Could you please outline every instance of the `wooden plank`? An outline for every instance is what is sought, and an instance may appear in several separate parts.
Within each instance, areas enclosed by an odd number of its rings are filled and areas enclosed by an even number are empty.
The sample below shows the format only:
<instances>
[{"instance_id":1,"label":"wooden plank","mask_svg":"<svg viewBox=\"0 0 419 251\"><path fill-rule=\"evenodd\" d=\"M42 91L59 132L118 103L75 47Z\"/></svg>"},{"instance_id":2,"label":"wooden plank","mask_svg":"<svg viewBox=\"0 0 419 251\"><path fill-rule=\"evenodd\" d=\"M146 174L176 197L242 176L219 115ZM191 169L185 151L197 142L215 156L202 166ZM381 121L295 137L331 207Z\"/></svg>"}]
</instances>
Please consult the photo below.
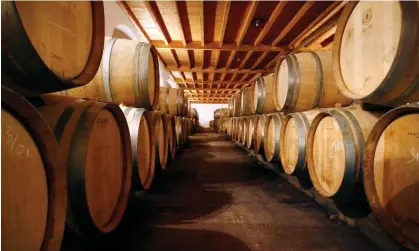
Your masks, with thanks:
<instances>
[{"instance_id":1,"label":"wooden plank","mask_svg":"<svg viewBox=\"0 0 419 251\"><path fill-rule=\"evenodd\" d=\"M256 46L252 45L238 45L235 43L224 44L224 42L221 46L219 42L213 42L202 45L200 41L191 41L185 45L183 41L173 41L166 45L164 41L158 40L152 40L151 42L156 48L161 49L168 49L191 50L210 50L233 51L276 51L280 52L286 50L290 50L290 47L286 46L281 46L259 45Z\"/></svg>"},{"instance_id":2,"label":"wooden plank","mask_svg":"<svg viewBox=\"0 0 419 251\"><path fill-rule=\"evenodd\" d=\"M139 22L137 18L129 6L126 1L117 1L117 2L119 5L124 11L128 16L130 20L134 25L134 27L137 27L140 31L140 32L149 43L151 40L144 28Z\"/></svg>"},{"instance_id":3,"label":"wooden plank","mask_svg":"<svg viewBox=\"0 0 419 251\"><path fill-rule=\"evenodd\" d=\"M236 39L237 46L240 46L243 40L250 25L257 7L259 2L257 1L251 1L246 11L247 13L245 18L242 23L240 27L239 32Z\"/></svg>"},{"instance_id":4,"label":"wooden plank","mask_svg":"<svg viewBox=\"0 0 419 251\"><path fill-rule=\"evenodd\" d=\"M199 91L197 90L208 91L238 91L241 89L237 88L232 88L228 89L220 88L221 89L213 88L184 88L182 89L190 91L194 90Z\"/></svg>"},{"instance_id":5,"label":"wooden plank","mask_svg":"<svg viewBox=\"0 0 419 251\"><path fill-rule=\"evenodd\" d=\"M279 34L275 40L273 41L272 45L277 45L286 35L298 22L314 5L315 3L315 1L308 1L310 2L306 2L293 18L291 20L284 28Z\"/></svg>"},{"instance_id":6,"label":"wooden plank","mask_svg":"<svg viewBox=\"0 0 419 251\"><path fill-rule=\"evenodd\" d=\"M162 32L165 44L168 45L171 41L170 35L162 17L157 5L155 1L151 0L152 1L143 1L153 20L156 24L160 30Z\"/></svg>"},{"instance_id":7,"label":"wooden plank","mask_svg":"<svg viewBox=\"0 0 419 251\"><path fill-rule=\"evenodd\" d=\"M264 38L271 28L275 21L281 13L286 5L288 3L285 1L280 1L271 15L268 21L256 39L254 43L254 46L259 46L263 40Z\"/></svg>"},{"instance_id":8,"label":"wooden plank","mask_svg":"<svg viewBox=\"0 0 419 251\"><path fill-rule=\"evenodd\" d=\"M232 2L228 1L225 3L225 7L223 15L223 21L221 23L221 31L219 45L221 47L223 47L225 31L226 31L227 23L230 9L231 3Z\"/></svg>"},{"instance_id":9,"label":"wooden plank","mask_svg":"<svg viewBox=\"0 0 419 251\"><path fill-rule=\"evenodd\" d=\"M196 72L215 73L252 73L254 74L259 73L263 73L267 72L266 70L262 69L258 70L242 69L224 69L226 68L218 69L209 68L205 69L195 68L190 68L182 66L183 67L177 67L172 65L168 65L167 68L168 71L172 71L189 72Z\"/></svg>"},{"instance_id":10,"label":"wooden plank","mask_svg":"<svg viewBox=\"0 0 419 251\"><path fill-rule=\"evenodd\" d=\"M311 34L321 27L324 24L338 12L346 5L348 1L342 1L344 2L336 1L330 6L314 20L292 41L291 40L290 47L296 48L301 42Z\"/></svg>"}]
</instances>

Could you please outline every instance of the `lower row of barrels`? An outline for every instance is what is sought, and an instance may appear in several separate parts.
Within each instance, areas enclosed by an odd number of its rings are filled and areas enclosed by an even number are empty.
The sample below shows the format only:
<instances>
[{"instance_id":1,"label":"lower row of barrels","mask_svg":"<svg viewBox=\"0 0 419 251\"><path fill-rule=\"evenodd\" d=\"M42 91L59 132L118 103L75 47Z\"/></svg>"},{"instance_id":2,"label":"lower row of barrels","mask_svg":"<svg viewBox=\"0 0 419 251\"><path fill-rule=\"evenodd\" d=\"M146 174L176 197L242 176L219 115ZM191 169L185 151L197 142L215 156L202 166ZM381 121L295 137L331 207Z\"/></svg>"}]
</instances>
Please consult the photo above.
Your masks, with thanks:
<instances>
[{"instance_id":1,"label":"lower row of barrels","mask_svg":"<svg viewBox=\"0 0 419 251\"><path fill-rule=\"evenodd\" d=\"M46 95L29 101L7 89L2 88L2 222L2 247L6 250L59 250L65 226L73 232L82 236L88 236L111 232L117 227L125 211L130 194L135 191L152 189L155 183L159 178L158 173L163 172L175 156L176 151L187 141L188 137L198 127L195 119L172 116L139 108L125 107L93 100L77 99L54 95Z\"/></svg>"},{"instance_id":2,"label":"lower row of barrels","mask_svg":"<svg viewBox=\"0 0 419 251\"><path fill-rule=\"evenodd\" d=\"M332 199L343 213L351 217L364 217L372 211L382 225L395 240L406 247L415 250L419 248L419 103L399 107L389 111L366 111L359 104L345 108L322 109L286 114L280 113L224 119L218 131L229 136L242 145L252 150L257 154L262 154L267 161L277 163L286 174L296 176L304 188L313 188L322 196Z\"/></svg>"}]
</instances>

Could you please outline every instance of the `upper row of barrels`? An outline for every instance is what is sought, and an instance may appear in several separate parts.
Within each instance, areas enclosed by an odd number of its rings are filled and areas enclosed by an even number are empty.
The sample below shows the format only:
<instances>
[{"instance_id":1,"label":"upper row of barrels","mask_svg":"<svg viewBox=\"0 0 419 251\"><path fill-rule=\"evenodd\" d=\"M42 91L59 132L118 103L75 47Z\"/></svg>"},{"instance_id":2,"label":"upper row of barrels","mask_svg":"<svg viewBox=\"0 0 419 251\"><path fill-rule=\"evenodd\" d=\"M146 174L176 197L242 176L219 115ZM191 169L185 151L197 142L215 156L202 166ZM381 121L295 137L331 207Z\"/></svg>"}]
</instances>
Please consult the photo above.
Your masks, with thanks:
<instances>
[{"instance_id":1,"label":"upper row of barrels","mask_svg":"<svg viewBox=\"0 0 419 251\"><path fill-rule=\"evenodd\" d=\"M252 85L235 94L229 101L229 117L257 114L264 114L274 112L298 112L310 110L316 108L329 108L337 105L342 106L350 105L354 101L359 101L393 107L404 104L419 101L419 9L417 1L409 2L351 2L346 5L339 20L334 38L334 44L333 51L305 52L286 55L277 61L273 74L261 77Z\"/></svg>"},{"instance_id":2,"label":"upper row of barrels","mask_svg":"<svg viewBox=\"0 0 419 251\"><path fill-rule=\"evenodd\" d=\"M104 12L103 3L99 1L71 2L13 2L2 2L2 19L3 23L2 36L2 78L6 80L2 84L24 96L37 96L47 93L58 92L62 95L80 98L86 98L150 110L158 110L174 116L197 116L191 113L190 102L183 90L167 87L160 88L160 80L159 67L156 49L150 44L132 40L104 37Z\"/></svg>"}]
</instances>

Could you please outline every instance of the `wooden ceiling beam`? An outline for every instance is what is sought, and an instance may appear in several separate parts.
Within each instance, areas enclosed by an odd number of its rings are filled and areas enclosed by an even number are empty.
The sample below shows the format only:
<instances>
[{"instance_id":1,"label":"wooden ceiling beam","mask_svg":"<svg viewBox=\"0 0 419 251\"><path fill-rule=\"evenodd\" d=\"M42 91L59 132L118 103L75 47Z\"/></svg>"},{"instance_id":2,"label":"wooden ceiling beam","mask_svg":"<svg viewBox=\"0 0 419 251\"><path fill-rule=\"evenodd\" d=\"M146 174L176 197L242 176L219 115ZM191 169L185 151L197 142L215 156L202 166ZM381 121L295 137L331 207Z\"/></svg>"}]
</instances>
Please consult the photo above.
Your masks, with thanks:
<instances>
[{"instance_id":1,"label":"wooden ceiling beam","mask_svg":"<svg viewBox=\"0 0 419 251\"><path fill-rule=\"evenodd\" d=\"M165 44L165 42L161 40L152 40L151 43L158 49L167 49L190 50L210 50L233 51L276 51L281 52L285 50L290 50L290 48L286 46L280 45L281 46L258 45L257 46L246 44L240 44L232 43L220 45L219 42L212 42L202 45L200 41L194 41L188 42L185 46L183 41L173 41L169 44Z\"/></svg>"},{"instance_id":2,"label":"wooden ceiling beam","mask_svg":"<svg viewBox=\"0 0 419 251\"><path fill-rule=\"evenodd\" d=\"M164 43L167 45L172 41L170 35L162 17L157 5L155 1L153 0L149 1L143 1L143 2L150 14L154 22L160 30L162 32L163 38Z\"/></svg>"},{"instance_id":3,"label":"wooden ceiling beam","mask_svg":"<svg viewBox=\"0 0 419 251\"><path fill-rule=\"evenodd\" d=\"M278 17L282 12L287 3L287 1L280 1L275 8L270 17L268 21L265 25L262 30L259 34L254 43L254 46L257 46L261 44L266 35L270 30L272 26Z\"/></svg>"},{"instance_id":4,"label":"wooden ceiling beam","mask_svg":"<svg viewBox=\"0 0 419 251\"><path fill-rule=\"evenodd\" d=\"M217 84L224 84L226 85L235 83L234 84L244 85L249 83L250 82L236 81L210 81L212 80L204 81L190 81L187 80L183 81L175 81L178 83L195 84L212 84L210 83Z\"/></svg>"},{"instance_id":5,"label":"wooden ceiling beam","mask_svg":"<svg viewBox=\"0 0 419 251\"><path fill-rule=\"evenodd\" d=\"M287 34L298 22L314 5L315 3L315 1L307 1L291 20L281 31L273 42L272 44L273 46L279 44L280 42Z\"/></svg>"},{"instance_id":6,"label":"wooden ceiling beam","mask_svg":"<svg viewBox=\"0 0 419 251\"><path fill-rule=\"evenodd\" d=\"M224 69L226 68L218 69L209 68L203 69L197 68L179 67L168 65L167 68L168 71L190 72L195 72L195 73L199 72L208 73L253 73L251 74L259 73L263 73L267 71L263 69L258 70L242 69Z\"/></svg>"},{"instance_id":7,"label":"wooden ceiling beam","mask_svg":"<svg viewBox=\"0 0 419 251\"><path fill-rule=\"evenodd\" d=\"M120 1L116 1L118 4L124 11L128 16L132 23L133 23L134 27L137 27L146 40L150 43L151 40L144 28L139 22L137 18L131 9L126 1L122 0Z\"/></svg>"},{"instance_id":8,"label":"wooden ceiling beam","mask_svg":"<svg viewBox=\"0 0 419 251\"><path fill-rule=\"evenodd\" d=\"M239 88L235 88L225 89L224 88L220 89L204 88L183 88L184 90L191 91L201 91L199 90L206 91L237 91L241 90Z\"/></svg>"},{"instance_id":9,"label":"wooden ceiling beam","mask_svg":"<svg viewBox=\"0 0 419 251\"><path fill-rule=\"evenodd\" d=\"M348 1L337 1L335 2L334 2L324 11L314 20L290 43L290 47L294 48L298 46L302 41L318 29L341 10L346 5Z\"/></svg>"},{"instance_id":10,"label":"wooden ceiling beam","mask_svg":"<svg viewBox=\"0 0 419 251\"><path fill-rule=\"evenodd\" d=\"M337 26L333 26L332 28L326 31L315 38L305 45L305 47L309 48L313 46L314 45L318 45L328 38L334 35L336 31Z\"/></svg>"}]
</instances>

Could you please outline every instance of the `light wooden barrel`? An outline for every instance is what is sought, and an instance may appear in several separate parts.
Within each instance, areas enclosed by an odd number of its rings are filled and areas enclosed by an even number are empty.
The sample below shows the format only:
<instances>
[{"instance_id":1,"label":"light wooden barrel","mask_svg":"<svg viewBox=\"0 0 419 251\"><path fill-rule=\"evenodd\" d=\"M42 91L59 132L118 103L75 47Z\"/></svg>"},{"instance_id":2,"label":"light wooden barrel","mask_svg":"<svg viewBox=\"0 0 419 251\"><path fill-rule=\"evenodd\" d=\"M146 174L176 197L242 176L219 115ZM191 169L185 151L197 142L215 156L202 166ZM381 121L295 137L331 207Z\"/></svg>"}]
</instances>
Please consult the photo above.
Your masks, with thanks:
<instances>
[{"instance_id":1,"label":"light wooden barrel","mask_svg":"<svg viewBox=\"0 0 419 251\"><path fill-rule=\"evenodd\" d=\"M168 156L168 142L166 138L166 130L167 130L165 121L161 114L157 112L149 112L152 114L153 120L153 136L155 140L156 156L155 164L156 162L155 168L158 168L164 170L166 169Z\"/></svg>"},{"instance_id":2,"label":"light wooden barrel","mask_svg":"<svg viewBox=\"0 0 419 251\"><path fill-rule=\"evenodd\" d=\"M255 153L259 153L263 154L264 153L265 143L265 128L267 124L269 115L267 115L263 114L258 116L257 122L255 126L255 133L254 140L255 140L253 149Z\"/></svg>"},{"instance_id":3,"label":"light wooden barrel","mask_svg":"<svg viewBox=\"0 0 419 251\"><path fill-rule=\"evenodd\" d=\"M169 115L165 114L162 114L165 123L166 131L166 136L168 147L168 164L169 164L175 159L176 149L176 140L175 121L174 116Z\"/></svg>"},{"instance_id":4,"label":"light wooden barrel","mask_svg":"<svg viewBox=\"0 0 419 251\"><path fill-rule=\"evenodd\" d=\"M283 121L283 125L281 129L280 140L280 156L282 165L284 172L290 175L295 175L302 178L308 178L308 171L306 167L306 149L308 132L312 121L322 110L320 108L306 112L292 113L285 116Z\"/></svg>"},{"instance_id":5,"label":"light wooden barrel","mask_svg":"<svg viewBox=\"0 0 419 251\"><path fill-rule=\"evenodd\" d=\"M65 224L67 204L67 185L66 168L59 155L58 146L53 134L44 120L34 107L14 92L2 87L1 98L2 149L1 170L1 215L2 227L1 250L21 250L36 251L40 250L55 251L60 250Z\"/></svg>"},{"instance_id":6,"label":"light wooden barrel","mask_svg":"<svg viewBox=\"0 0 419 251\"><path fill-rule=\"evenodd\" d=\"M362 110L359 106L352 106L345 109L332 109L326 110L318 114L312 122L309 132L307 142L307 162L310 178L316 190L325 197L328 197L340 202L350 201L356 197L362 197L363 192L360 173L362 172L362 164L365 146L365 142L372 128L382 114L382 112L370 112Z\"/></svg>"},{"instance_id":7,"label":"light wooden barrel","mask_svg":"<svg viewBox=\"0 0 419 251\"><path fill-rule=\"evenodd\" d=\"M341 93L336 85L332 69L332 53L327 51L322 51L318 52L304 52L285 56L283 60L278 61L275 69L274 96L275 106L278 111L291 112L307 111L318 107L325 108L334 107L336 103L345 106L351 104L352 100L346 97Z\"/></svg>"},{"instance_id":8,"label":"light wooden barrel","mask_svg":"<svg viewBox=\"0 0 419 251\"><path fill-rule=\"evenodd\" d=\"M168 87L160 86L159 95L159 101L158 110L163 113L169 113L169 91L170 87Z\"/></svg>"},{"instance_id":9,"label":"light wooden barrel","mask_svg":"<svg viewBox=\"0 0 419 251\"><path fill-rule=\"evenodd\" d=\"M147 111L143 108L125 107L119 106L123 112L129 127L131 141L132 155L132 164L133 168L132 179L132 186L136 189L143 189L147 190L150 188L154 175L154 165L155 151L151 150L154 148L154 141L152 138L152 131L153 123L147 119L146 115Z\"/></svg>"},{"instance_id":10,"label":"light wooden barrel","mask_svg":"<svg viewBox=\"0 0 419 251\"><path fill-rule=\"evenodd\" d=\"M176 141L177 149L181 148L183 145L183 129L184 131L183 124L183 119L184 118L175 116L175 123ZM214 128L214 121L210 122L210 127L213 128Z\"/></svg>"},{"instance_id":11,"label":"light wooden barrel","mask_svg":"<svg viewBox=\"0 0 419 251\"><path fill-rule=\"evenodd\" d=\"M131 40L112 38L106 38L102 61L100 67L92 81L87 85L61 92L64 95L81 98L86 98L126 105L132 107L143 108L149 110L153 110L158 108L159 98L159 69L156 49L151 44Z\"/></svg>"},{"instance_id":12,"label":"light wooden barrel","mask_svg":"<svg viewBox=\"0 0 419 251\"><path fill-rule=\"evenodd\" d=\"M182 115L183 101L184 101L183 97L184 93L183 89L170 88L169 86L169 101L168 113L173 116L180 116Z\"/></svg>"},{"instance_id":13,"label":"light wooden barrel","mask_svg":"<svg viewBox=\"0 0 419 251\"><path fill-rule=\"evenodd\" d=\"M275 75L271 74L266 76L258 78L255 82L253 89L252 109L257 114L263 114L272 113L276 111L275 107L274 98L274 89L273 91L274 83L274 76Z\"/></svg>"},{"instance_id":14,"label":"light wooden barrel","mask_svg":"<svg viewBox=\"0 0 419 251\"><path fill-rule=\"evenodd\" d=\"M91 81L99 67L103 49L104 31L104 14L103 3L98 1L72 2L68 3L60 2L15 1L5 2L1 3L2 9L2 75L8 75L13 81L2 84L17 91L26 96L31 96L39 94L57 91L83 85Z\"/></svg>"},{"instance_id":15,"label":"light wooden barrel","mask_svg":"<svg viewBox=\"0 0 419 251\"><path fill-rule=\"evenodd\" d=\"M229 113L229 117L233 117L234 115L234 102L233 98L230 98L228 101L228 107Z\"/></svg>"},{"instance_id":16,"label":"light wooden barrel","mask_svg":"<svg viewBox=\"0 0 419 251\"><path fill-rule=\"evenodd\" d=\"M280 113L274 113L269 115L266 122L265 127L264 152L265 157L268 161L276 163L280 163L280 134L283 123L284 114Z\"/></svg>"},{"instance_id":17,"label":"light wooden barrel","mask_svg":"<svg viewBox=\"0 0 419 251\"><path fill-rule=\"evenodd\" d=\"M74 99L53 95L43 95L42 100L43 104L39 103L37 108L53 131L58 142L63 161L67 165L68 179L68 209L67 222L68 226L80 235L92 235L111 232L118 226L127 205L131 182L132 169L131 156L131 144L128 126L122 112L116 104L98 102L93 100Z\"/></svg>"},{"instance_id":18,"label":"light wooden barrel","mask_svg":"<svg viewBox=\"0 0 419 251\"><path fill-rule=\"evenodd\" d=\"M185 117L189 117L190 110L191 108L191 104L189 100L189 96L185 94L184 95L183 99L183 103L182 116Z\"/></svg>"},{"instance_id":19,"label":"light wooden barrel","mask_svg":"<svg viewBox=\"0 0 419 251\"><path fill-rule=\"evenodd\" d=\"M233 95L232 100L233 98L233 108L234 106L233 116L236 117L241 116L241 92L237 92L237 93Z\"/></svg>"},{"instance_id":20,"label":"light wooden barrel","mask_svg":"<svg viewBox=\"0 0 419 251\"><path fill-rule=\"evenodd\" d=\"M248 119L249 119L248 117L244 117L243 120L243 128L241 138L241 142L243 146L246 146L247 145L247 141L248 127Z\"/></svg>"},{"instance_id":21,"label":"light wooden barrel","mask_svg":"<svg viewBox=\"0 0 419 251\"><path fill-rule=\"evenodd\" d=\"M392 1L390 2L350 2L344 9L338 23L334 41L333 54L333 69L337 85L343 94L351 98L378 104L394 105L405 104L409 102L419 101L419 52L419 20L415 17L419 16L419 8L416 1Z\"/></svg>"},{"instance_id":22,"label":"light wooden barrel","mask_svg":"<svg viewBox=\"0 0 419 251\"><path fill-rule=\"evenodd\" d=\"M239 118L238 127L238 131L237 142L241 144L243 143L244 126L244 117L240 117L242 118Z\"/></svg>"},{"instance_id":23,"label":"light wooden barrel","mask_svg":"<svg viewBox=\"0 0 419 251\"><path fill-rule=\"evenodd\" d=\"M254 88L253 86L249 86L242 89L241 94L241 110L240 115L243 116L247 116L255 114L256 111L255 110L253 105L254 101L253 102L254 96Z\"/></svg>"},{"instance_id":24,"label":"light wooden barrel","mask_svg":"<svg viewBox=\"0 0 419 251\"><path fill-rule=\"evenodd\" d=\"M191 108L190 112L190 116L188 116L195 119L199 119L199 115L196 109L197 108Z\"/></svg>"},{"instance_id":25,"label":"light wooden barrel","mask_svg":"<svg viewBox=\"0 0 419 251\"><path fill-rule=\"evenodd\" d=\"M257 116L252 116L248 118L247 123L247 131L246 138L247 136L246 143L246 147L249 149L253 148L253 144L254 142L253 138L255 126L255 123Z\"/></svg>"},{"instance_id":26,"label":"light wooden barrel","mask_svg":"<svg viewBox=\"0 0 419 251\"><path fill-rule=\"evenodd\" d=\"M407 248L414 250L419 250L419 202L419 103L415 105L399 107L387 113L376 123L368 137L365 154L363 170L365 191L371 208L382 225L394 239Z\"/></svg>"},{"instance_id":27,"label":"light wooden barrel","mask_svg":"<svg viewBox=\"0 0 419 251\"><path fill-rule=\"evenodd\" d=\"M221 109L216 109L214 112L214 119L227 118L229 113L229 112L228 108L219 108Z\"/></svg>"}]
</instances>

